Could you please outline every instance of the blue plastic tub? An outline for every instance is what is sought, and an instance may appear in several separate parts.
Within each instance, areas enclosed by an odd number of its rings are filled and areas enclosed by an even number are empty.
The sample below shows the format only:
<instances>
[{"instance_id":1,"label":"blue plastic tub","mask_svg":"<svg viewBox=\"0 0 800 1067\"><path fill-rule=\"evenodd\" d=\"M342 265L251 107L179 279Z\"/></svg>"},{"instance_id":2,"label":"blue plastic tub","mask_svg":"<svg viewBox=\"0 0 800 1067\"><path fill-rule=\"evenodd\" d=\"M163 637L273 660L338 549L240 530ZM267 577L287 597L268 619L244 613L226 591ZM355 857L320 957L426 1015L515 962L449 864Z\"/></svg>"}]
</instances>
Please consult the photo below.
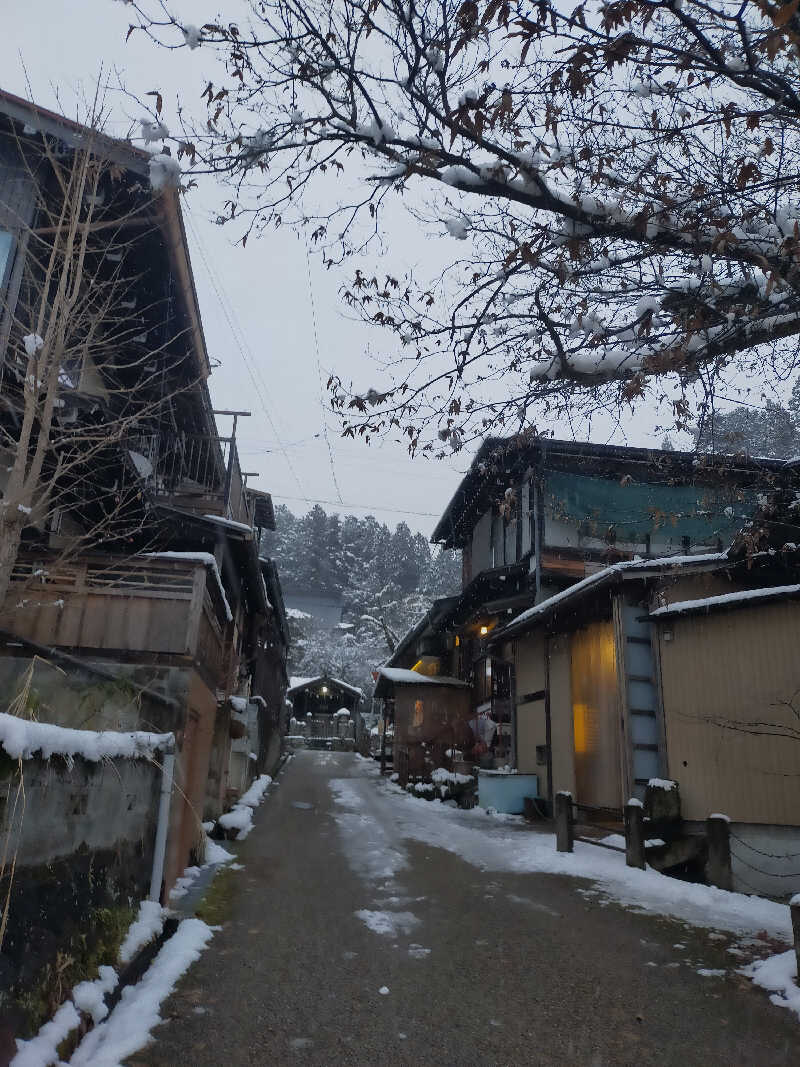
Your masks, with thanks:
<instances>
[{"instance_id":1,"label":"blue plastic tub","mask_svg":"<svg viewBox=\"0 0 800 1067\"><path fill-rule=\"evenodd\" d=\"M524 796L538 797L538 774L525 774L496 771L478 770L478 803L481 808L492 808L501 813L522 814L524 809Z\"/></svg>"}]
</instances>

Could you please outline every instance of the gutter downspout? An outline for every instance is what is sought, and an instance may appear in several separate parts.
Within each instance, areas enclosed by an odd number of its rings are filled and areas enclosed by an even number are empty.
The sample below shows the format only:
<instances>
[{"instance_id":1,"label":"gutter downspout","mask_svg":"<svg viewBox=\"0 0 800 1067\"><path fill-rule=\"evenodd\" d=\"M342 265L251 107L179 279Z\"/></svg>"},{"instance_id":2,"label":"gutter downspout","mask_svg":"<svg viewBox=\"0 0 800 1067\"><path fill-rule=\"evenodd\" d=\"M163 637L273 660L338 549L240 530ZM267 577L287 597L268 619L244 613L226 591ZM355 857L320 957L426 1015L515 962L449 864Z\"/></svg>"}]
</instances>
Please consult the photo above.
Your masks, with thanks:
<instances>
[{"instance_id":1,"label":"gutter downspout","mask_svg":"<svg viewBox=\"0 0 800 1067\"><path fill-rule=\"evenodd\" d=\"M550 689L551 685L550 666L550 637L545 635L545 702L544 706L545 716L546 769L548 782L547 791L547 803L551 818L554 817L553 796L552 730Z\"/></svg>"},{"instance_id":2,"label":"gutter downspout","mask_svg":"<svg viewBox=\"0 0 800 1067\"><path fill-rule=\"evenodd\" d=\"M165 753L162 768L162 781L161 786L150 888L148 900L160 902L163 876L171 798L174 778L175 753L174 749L175 743L173 738L171 749Z\"/></svg>"}]
</instances>

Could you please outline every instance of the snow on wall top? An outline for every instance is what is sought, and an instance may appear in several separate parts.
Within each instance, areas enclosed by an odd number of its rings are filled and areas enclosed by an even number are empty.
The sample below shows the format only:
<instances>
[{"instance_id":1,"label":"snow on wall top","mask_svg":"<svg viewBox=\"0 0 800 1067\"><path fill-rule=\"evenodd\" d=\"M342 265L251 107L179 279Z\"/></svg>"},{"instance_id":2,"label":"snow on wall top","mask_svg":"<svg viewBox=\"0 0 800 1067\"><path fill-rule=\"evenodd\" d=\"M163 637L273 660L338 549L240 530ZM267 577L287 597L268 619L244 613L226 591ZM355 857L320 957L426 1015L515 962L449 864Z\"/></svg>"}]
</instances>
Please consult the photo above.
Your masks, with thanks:
<instances>
[{"instance_id":1,"label":"snow on wall top","mask_svg":"<svg viewBox=\"0 0 800 1067\"><path fill-rule=\"evenodd\" d=\"M45 761L53 755L59 755L71 759L77 756L92 762L114 758L145 759L152 758L156 751L169 751L174 747L175 739L173 733L161 734L142 732L125 732L80 730L27 720L7 713L0 713L0 745L12 759L29 759L38 753Z\"/></svg>"},{"instance_id":2,"label":"snow on wall top","mask_svg":"<svg viewBox=\"0 0 800 1067\"><path fill-rule=\"evenodd\" d=\"M381 667L377 670L379 675L394 683L407 684L423 684L446 685L464 688L469 688L469 683L453 677L445 676L428 676L409 669L390 667Z\"/></svg>"},{"instance_id":3,"label":"snow on wall top","mask_svg":"<svg viewBox=\"0 0 800 1067\"><path fill-rule=\"evenodd\" d=\"M686 601L678 601L656 609L651 612L651 617L663 618L690 612L709 611L717 607L754 600L764 601L784 598L795 595L800 595L800 584L794 584L745 590Z\"/></svg>"},{"instance_id":4,"label":"snow on wall top","mask_svg":"<svg viewBox=\"0 0 800 1067\"><path fill-rule=\"evenodd\" d=\"M233 616L225 592L215 557L211 553L203 552L162 551L164 552L157 552L140 553L141 556L152 558L182 560L188 562L202 563L211 570L215 578L225 611L227 620L232 622Z\"/></svg>"}]
</instances>

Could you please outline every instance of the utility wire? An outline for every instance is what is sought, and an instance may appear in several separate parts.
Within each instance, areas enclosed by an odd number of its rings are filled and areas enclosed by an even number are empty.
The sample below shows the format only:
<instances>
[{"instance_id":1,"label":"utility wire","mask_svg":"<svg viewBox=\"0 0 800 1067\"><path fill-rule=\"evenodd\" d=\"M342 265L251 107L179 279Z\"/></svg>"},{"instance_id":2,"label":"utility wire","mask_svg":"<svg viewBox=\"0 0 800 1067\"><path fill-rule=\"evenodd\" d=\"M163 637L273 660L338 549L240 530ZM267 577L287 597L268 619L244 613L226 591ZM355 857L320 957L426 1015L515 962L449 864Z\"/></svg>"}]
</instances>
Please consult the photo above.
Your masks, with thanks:
<instances>
[{"instance_id":1,"label":"utility wire","mask_svg":"<svg viewBox=\"0 0 800 1067\"><path fill-rule=\"evenodd\" d=\"M294 496L278 493L272 493L273 498L315 504L338 506L350 509L387 512L424 517L438 518L440 514L408 510L409 509L386 506L378 504L349 504L341 501L313 498L309 498L305 496Z\"/></svg>"},{"instance_id":2,"label":"utility wire","mask_svg":"<svg viewBox=\"0 0 800 1067\"><path fill-rule=\"evenodd\" d=\"M305 491L287 450L281 439L265 398L263 389L256 376L256 371L261 378L256 361L249 349L244 333L235 321L235 311L231 305L229 310L221 281L217 279L206 254L204 246L193 220L191 212L187 210L186 217L207 274L233 338L238 348L264 413L268 421L289 469L301 493ZM253 367L249 364L252 359ZM246 352L250 352L249 359Z\"/></svg>"},{"instance_id":3,"label":"utility wire","mask_svg":"<svg viewBox=\"0 0 800 1067\"><path fill-rule=\"evenodd\" d=\"M322 415L322 425L324 437L327 447L332 480L340 503L344 504L336 475L332 448L329 437L322 388L322 373L318 335L316 310L313 290L309 249L307 239L305 248L306 256L308 285L311 310L316 359L320 407Z\"/></svg>"}]
</instances>

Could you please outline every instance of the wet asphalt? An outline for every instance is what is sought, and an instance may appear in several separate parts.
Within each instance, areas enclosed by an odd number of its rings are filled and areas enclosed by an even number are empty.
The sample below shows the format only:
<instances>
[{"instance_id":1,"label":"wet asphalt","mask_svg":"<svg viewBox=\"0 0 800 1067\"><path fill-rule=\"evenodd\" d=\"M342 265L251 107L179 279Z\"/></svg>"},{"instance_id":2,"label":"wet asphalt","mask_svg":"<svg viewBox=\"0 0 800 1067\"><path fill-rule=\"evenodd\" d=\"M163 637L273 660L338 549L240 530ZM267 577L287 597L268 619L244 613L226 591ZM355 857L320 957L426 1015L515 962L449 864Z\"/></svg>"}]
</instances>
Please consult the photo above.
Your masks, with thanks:
<instances>
[{"instance_id":1,"label":"wet asphalt","mask_svg":"<svg viewBox=\"0 0 800 1067\"><path fill-rule=\"evenodd\" d=\"M800 1022L736 971L759 947L737 945L735 938L624 910L580 880L548 875L499 873L474 866L443 849L398 837L384 789L372 765L349 754L301 752L286 767L256 815L256 829L236 848L242 869L221 871L198 915L222 927L161 1009L165 1023L155 1030L153 1044L127 1061L128 1067L191 1063L192 1067L263 1065L576 1065L596 1067L615 1065L797 1065L800 1061ZM330 782L346 778L354 803L336 803ZM701 976L697 968L725 971L724 975Z\"/></svg>"}]
</instances>

